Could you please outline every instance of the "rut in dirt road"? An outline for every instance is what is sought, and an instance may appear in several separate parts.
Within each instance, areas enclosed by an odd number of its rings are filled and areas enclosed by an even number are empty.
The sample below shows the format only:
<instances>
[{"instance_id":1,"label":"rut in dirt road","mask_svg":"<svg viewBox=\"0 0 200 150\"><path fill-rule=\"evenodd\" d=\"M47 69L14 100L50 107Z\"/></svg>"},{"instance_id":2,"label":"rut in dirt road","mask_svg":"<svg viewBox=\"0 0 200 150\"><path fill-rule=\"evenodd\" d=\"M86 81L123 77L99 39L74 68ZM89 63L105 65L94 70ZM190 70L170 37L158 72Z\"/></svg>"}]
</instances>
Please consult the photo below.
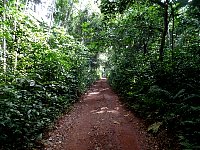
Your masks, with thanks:
<instances>
[{"instance_id":1,"label":"rut in dirt road","mask_svg":"<svg viewBox=\"0 0 200 150\"><path fill-rule=\"evenodd\" d=\"M96 82L85 95L83 95L79 102L75 104L73 109L70 112L59 119L56 125L56 130L49 133L49 137L45 143L45 149L48 150L148 150L153 150L157 149L154 139L145 132L144 127L140 120L135 117L131 112L126 110L123 105L119 101L117 95L113 92L107 83L106 79L103 79Z\"/></svg>"}]
</instances>

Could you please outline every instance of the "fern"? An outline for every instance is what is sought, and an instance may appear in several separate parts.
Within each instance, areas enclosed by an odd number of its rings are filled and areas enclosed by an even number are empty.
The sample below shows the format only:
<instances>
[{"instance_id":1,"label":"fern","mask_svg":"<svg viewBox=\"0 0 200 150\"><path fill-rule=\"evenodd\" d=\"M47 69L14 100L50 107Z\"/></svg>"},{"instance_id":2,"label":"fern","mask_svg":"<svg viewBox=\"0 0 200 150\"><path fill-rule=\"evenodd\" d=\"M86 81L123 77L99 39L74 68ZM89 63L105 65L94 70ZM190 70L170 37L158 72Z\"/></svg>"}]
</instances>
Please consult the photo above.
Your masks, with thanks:
<instances>
[{"instance_id":1,"label":"fern","mask_svg":"<svg viewBox=\"0 0 200 150\"><path fill-rule=\"evenodd\" d=\"M181 89L173 98L174 100L178 98L182 98L180 97L184 96L185 92L185 89Z\"/></svg>"},{"instance_id":2,"label":"fern","mask_svg":"<svg viewBox=\"0 0 200 150\"><path fill-rule=\"evenodd\" d=\"M152 97L154 100L156 98L157 99L170 100L171 98L172 97L170 92L166 90L162 89L158 86L156 85L152 85L154 86L151 86L147 94L147 96Z\"/></svg>"},{"instance_id":3,"label":"fern","mask_svg":"<svg viewBox=\"0 0 200 150\"><path fill-rule=\"evenodd\" d=\"M189 102L190 102L194 104L200 104L200 95L196 94L192 94L188 96L182 101Z\"/></svg>"}]
</instances>

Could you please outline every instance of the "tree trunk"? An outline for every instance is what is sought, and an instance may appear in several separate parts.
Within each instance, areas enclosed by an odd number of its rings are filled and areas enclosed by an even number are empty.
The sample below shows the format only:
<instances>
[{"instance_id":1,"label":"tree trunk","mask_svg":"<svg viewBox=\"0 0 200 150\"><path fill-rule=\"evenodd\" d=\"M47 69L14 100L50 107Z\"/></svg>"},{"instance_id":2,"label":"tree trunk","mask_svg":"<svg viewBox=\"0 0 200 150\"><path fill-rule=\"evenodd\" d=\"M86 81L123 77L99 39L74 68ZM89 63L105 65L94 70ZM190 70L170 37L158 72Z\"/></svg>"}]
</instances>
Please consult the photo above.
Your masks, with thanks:
<instances>
[{"instance_id":1,"label":"tree trunk","mask_svg":"<svg viewBox=\"0 0 200 150\"><path fill-rule=\"evenodd\" d=\"M14 25L14 30L15 32L14 39L16 46L15 55L14 68L14 72L15 72L17 68L18 58L18 37L16 36L17 26L17 22L15 18ZM16 5L17 11L19 6L18 4L18 0L16 0Z\"/></svg>"},{"instance_id":2,"label":"tree trunk","mask_svg":"<svg viewBox=\"0 0 200 150\"><path fill-rule=\"evenodd\" d=\"M56 0L52 0L51 7L50 21L49 26L49 33L48 33L50 37L51 30L53 25L53 21L54 21L53 15L55 11L56 4Z\"/></svg>"},{"instance_id":3,"label":"tree trunk","mask_svg":"<svg viewBox=\"0 0 200 150\"><path fill-rule=\"evenodd\" d=\"M172 56L172 62L174 62L174 27L175 29L174 24L175 20L174 15L174 10L173 6L171 6L172 14L172 29L171 38L171 42Z\"/></svg>"},{"instance_id":4,"label":"tree trunk","mask_svg":"<svg viewBox=\"0 0 200 150\"><path fill-rule=\"evenodd\" d=\"M162 63L164 57L164 53L165 41L168 29L168 5L169 1L167 0L166 0L164 10L164 26L163 31L161 37L161 44L159 50L159 59Z\"/></svg>"},{"instance_id":5,"label":"tree trunk","mask_svg":"<svg viewBox=\"0 0 200 150\"><path fill-rule=\"evenodd\" d=\"M27 9L29 0L26 0L25 5L24 11L28 10Z\"/></svg>"},{"instance_id":6,"label":"tree trunk","mask_svg":"<svg viewBox=\"0 0 200 150\"><path fill-rule=\"evenodd\" d=\"M6 49L7 51L6 46L6 38L4 34L3 41L3 69L5 73L6 71L6 64L7 66L6 61L6 56L7 58L6 53L7 55ZM3 27L5 33L6 27L5 23L6 19L6 0L3 1L4 9L5 9L3 15L3 23L4 21Z\"/></svg>"},{"instance_id":7,"label":"tree trunk","mask_svg":"<svg viewBox=\"0 0 200 150\"><path fill-rule=\"evenodd\" d=\"M143 43L144 47L143 46L144 54L145 55L146 55L148 50L147 50L149 39L149 33L146 33L147 37L148 38L143 39Z\"/></svg>"}]
</instances>

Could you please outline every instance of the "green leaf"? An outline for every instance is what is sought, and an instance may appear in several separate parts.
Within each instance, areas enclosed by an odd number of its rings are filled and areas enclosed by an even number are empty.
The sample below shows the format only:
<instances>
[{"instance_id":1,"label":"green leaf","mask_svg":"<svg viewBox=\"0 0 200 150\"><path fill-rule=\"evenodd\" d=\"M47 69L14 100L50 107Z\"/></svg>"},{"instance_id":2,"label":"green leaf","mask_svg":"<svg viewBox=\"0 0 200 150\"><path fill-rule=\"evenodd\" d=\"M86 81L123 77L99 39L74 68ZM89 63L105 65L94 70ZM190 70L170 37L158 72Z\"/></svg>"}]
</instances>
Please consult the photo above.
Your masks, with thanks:
<instances>
[{"instance_id":1,"label":"green leaf","mask_svg":"<svg viewBox=\"0 0 200 150\"><path fill-rule=\"evenodd\" d=\"M152 131L153 133L157 133L160 127L163 123L161 122L155 122L155 123L151 125L148 127L148 131Z\"/></svg>"}]
</instances>

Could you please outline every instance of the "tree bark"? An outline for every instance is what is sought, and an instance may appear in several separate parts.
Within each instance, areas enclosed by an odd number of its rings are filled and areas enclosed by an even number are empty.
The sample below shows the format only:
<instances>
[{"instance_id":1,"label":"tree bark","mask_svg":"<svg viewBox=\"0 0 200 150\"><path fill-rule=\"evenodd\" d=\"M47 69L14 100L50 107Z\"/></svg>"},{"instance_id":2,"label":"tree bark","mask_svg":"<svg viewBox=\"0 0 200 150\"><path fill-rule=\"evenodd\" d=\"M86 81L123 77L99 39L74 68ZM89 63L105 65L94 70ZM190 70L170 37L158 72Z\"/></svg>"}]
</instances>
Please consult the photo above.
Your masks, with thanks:
<instances>
[{"instance_id":1,"label":"tree bark","mask_svg":"<svg viewBox=\"0 0 200 150\"><path fill-rule=\"evenodd\" d=\"M3 41L3 69L5 73L6 71L6 64L7 66L6 61L6 56L7 58L6 53L6 49L7 51L6 46L6 38L4 34ZM3 27L5 33L6 28L5 24L6 18L6 0L4 0L3 2L4 10L5 8L3 15L3 23L4 21Z\"/></svg>"},{"instance_id":2,"label":"tree bark","mask_svg":"<svg viewBox=\"0 0 200 150\"><path fill-rule=\"evenodd\" d=\"M15 18L14 23L14 28L15 34L14 35L14 39L16 46L15 55L14 68L14 73L17 69L18 57L18 38L16 34L17 28L17 21ZM19 6L18 1L18 0L16 0L16 5L15 5L18 11Z\"/></svg>"},{"instance_id":3,"label":"tree bark","mask_svg":"<svg viewBox=\"0 0 200 150\"><path fill-rule=\"evenodd\" d=\"M168 19L168 8L169 0L166 0L164 10L164 21L163 19L164 23L164 26L163 31L161 37L161 42L159 50L159 59L162 63L164 56L164 51L165 41L168 29L168 22L169 24Z\"/></svg>"},{"instance_id":4,"label":"tree bark","mask_svg":"<svg viewBox=\"0 0 200 150\"><path fill-rule=\"evenodd\" d=\"M174 62L174 28L175 28L174 24L175 20L174 15L174 9L172 5L171 4L172 18L172 29L171 38L171 42L172 46L171 44L172 54L172 62Z\"/></svg>"}]
</instances>

